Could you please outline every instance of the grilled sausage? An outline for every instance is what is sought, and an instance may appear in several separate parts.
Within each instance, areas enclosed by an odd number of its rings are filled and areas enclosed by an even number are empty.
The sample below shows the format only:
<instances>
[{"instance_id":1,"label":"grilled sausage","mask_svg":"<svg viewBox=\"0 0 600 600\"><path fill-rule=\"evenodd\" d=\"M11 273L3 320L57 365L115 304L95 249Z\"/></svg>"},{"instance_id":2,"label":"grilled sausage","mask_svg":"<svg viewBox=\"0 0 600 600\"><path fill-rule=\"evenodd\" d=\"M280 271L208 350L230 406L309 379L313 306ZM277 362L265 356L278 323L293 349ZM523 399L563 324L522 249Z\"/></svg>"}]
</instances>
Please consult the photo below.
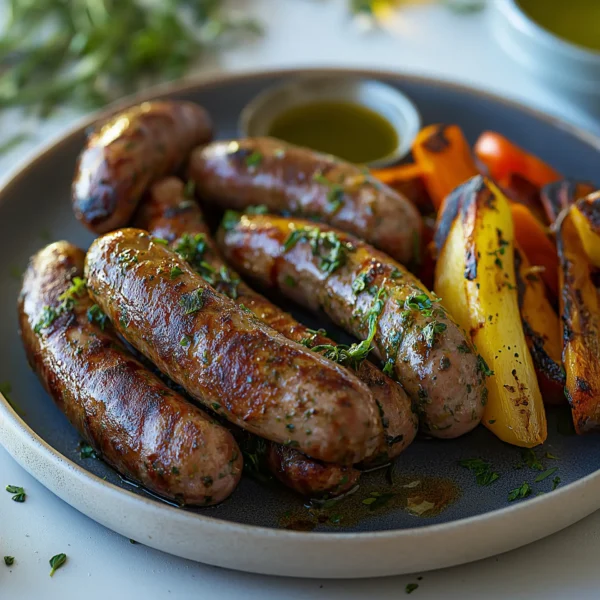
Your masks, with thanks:
<instances>
[{"instance_id":1,"label":"grilled sausage","mask_svg":"<svg viewBox=\"0 0 600 600\"><path fill-rule=\"evenodd\" d=\"M221 207L242 210L251 205L266 205L271 212L291 214L316 219L351 233L371 243L404 264L409 264L418 256L421 231L421 219L416 209L403 197L371 176L364 169L328 155L321 154L271 138L250 138L227 142L218 141L197 149L190 156L189 175L195 182L201 198L216 203Z\"/></svg>"},{"instance_id":2,"label":"grilled sausage","mask_svg":"<svg viewBox=\"0 0 600 600\"><path fill-rule=\"evenodd\" d=\"M166 386L128 353L120 343L100 311L93 307L80 278L83 274L84 252L66 242L59 242L46 247L33 257L25 276L19 302L20 334L31 366L48 392L76 429L118 472L161 496L184 504L205 505L220 502L230 495L238 483L242 468L241 452L231 434Z\"/></svg>"},{"instance_id":3,"label":"grilled sausage","mask_svg":"<svg viewBox=\"0 0 600 600\"><path fill-rule=\"evenodd\" d=\"M308 459L298 452L290 448L277 444L269 444L266 455L266 462L270 471L281 483L302 495L314 498L321 496L336 496L347 492L356 486L361 472L351 467L339 466Z\"/></svg>"},{"instance_id":4,"label":"grilled sausage","mask_svg":"<svg viewBox=\"0 0 600 600\"><path fill-rule=\"evenodd\" d=\"M135 221L136 226L147 230L154 236L168 240L185 258L192 259L192 265L216 289L252 311L262 321L286 337L310 348L319 347L335 352L336 343L321 332L312 330L302 324L241 281L238 275L227 268L203 218L202 211L193 199L186 197L183 184L178 178L170 177L153 184L139 208ZM412 410L411 402L403 389L368 361L362 361L357 369L356 374L369 388L377 404L382 417L382 434L373 457L368 461L370 465L386 462L398 456L414 439L417 429L417 419ZM201 235L190 247L193 236Z\"/></svg>"},{"instance_id":5,"label":"grilled sausage","mask_svg":"<svg viewBox=\"0 0 600 600\"><path fill-rule=\"evenodd\" d=\"M182 254L196 264L198 271L221 292L252 310L262 301L271 306L267 299L256 294L225 266L211 237L198 204L186 194L183 182L175 177L167 177L151 186L141 203L134 219L134 226L148 231L152 235L170 242L170 246L179 247ZM261 440L264 449L264 466L282 483L300 494L313 498L324 495L333 496L345 493L355 485L361 472L350 467L318 461L304 455L297 450L265 440ZM252 435L237 429L233 432L243 433L242 440ZM192 247L195 257L189 254Z\"/></svg>"},{"instance_id":6,"label":"grilled sausage","mask_svg":"<svg viewBox=\"0 0 600 600\"><path fill-rule=\"evenodd\" d=\"M323 309L333 321L361 339L372 333L376 353L385 363L385 371L393 372L415 403L421 416L421 426L435 437L452 438L463 434L479 424L487 396L481 365L471 343L439 303L413 275L387 256L353 237L327 227L317 227L311 222L273 217L246 215L236 222L228 221L230 229L221 232L220 237L227 258L243 275L247 275L265 285L275 286L288 296L314 310ZM285 283L291 278L294 282L293 287Z\"/></svg>"},{"instance_id":7,"label":"grilled sausage","mask_svg":"<svg viewBox=\"0 0 600 600\"><path fill-rule=\"evenodd\" d=\"M347 464L359 462L374 453L381 428L375 403L367 387L343 368L274 332L250 313L217 292L180 257L139 229L124 229L104 235L93 243L86 257L86 275L91 295L109 317L121 335L194 398L209 405L223 417L256 435L294 447L309 455L324 461Z\"/></svg>"},{"instance_id":8,"label":"grilled sausage","mask_svg":"<svg viewBox=\"0 0 600 600\"><path fill-rule=\"evenodd\" d=\"M88 228L97 233L102 233L127 225L142 194L151 182L177 169L195 146L209 141L212 136L212 126L208 114L202 107L189 102L159 101L143 103L117 114L91 134L79 158L72 188L72 202L76 217Z\"/></svg>"}]
</instances>

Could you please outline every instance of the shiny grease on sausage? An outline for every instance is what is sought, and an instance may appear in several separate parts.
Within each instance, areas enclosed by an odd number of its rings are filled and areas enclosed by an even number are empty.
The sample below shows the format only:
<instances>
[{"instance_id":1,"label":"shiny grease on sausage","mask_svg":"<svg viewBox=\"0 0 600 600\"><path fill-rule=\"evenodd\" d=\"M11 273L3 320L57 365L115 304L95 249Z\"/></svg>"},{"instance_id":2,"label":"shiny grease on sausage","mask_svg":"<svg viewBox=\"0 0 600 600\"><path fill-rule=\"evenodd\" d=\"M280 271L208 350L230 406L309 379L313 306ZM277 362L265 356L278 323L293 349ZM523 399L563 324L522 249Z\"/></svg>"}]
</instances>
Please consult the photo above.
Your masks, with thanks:
<instances>
[{"instance_id":1,"label":"shiny grease on sausage","mask_svg":"<svg viewBox=\"0 0 600 600\"><path fill-rule=\"evenodd\" d=\"M195 267L213 287L252 311L262 321L288 338L310 348L314 347L333 350L338 345L321 331L314 331L296 321L293 317L247 286L236 273L227 268L211 236L199 206L185 195L183 183L176 178L170 177L162 180L151 187L136 216L136 225L156 236L171 241L174 248L181 248L182 255L188 255L190 242L195 235L196 242ZM368 361L363 361L357 366L356 374L369 388L380 410L383 428L377 449L368 464L385 462L398 456L415 438L417 427L417 419L412 409L410 400L401 386L385 375L374 365ZM203 251L197 252L200 243Z\"/></svg>"},{"instance_id":2,"label":"shiny grease on sausage","mask_svg":"<svg viewBox=\"0 0 600 600\"><path fill-rule=\"evenodd\" d=\"M314 310L321 309L337 324L361 339L365 339L375 325L373 341L376 353L385 364L385 371L394 374L414 401L420 414L422 427L435 437L452 438L468 432L479 423L487 397L484 378L485 370L470 341L439 303L413 275L389 257L357 239L342 232L306 221L258 215L243 215L238 221L228 220L228 228L221 231L220 239L227 258L244 276L252 277L263 285L276 287L289 297Z\"/></svg>"},{"instance_id":3,"label":"shiny grease on sausage","mask_svg":"<svg viewBox=\"0 0 600 600\"><path fill-rule=\"evenodd\" d=\"M93 308L82 279L85 253L67 242L57 242L38 252L32 259L25 276L19 300L20 333L29 362L48 392L76 429L119 473L161 496L183 504L206 505L223 501L235 488L241 475L242 458L237 444L229 432L165 385L127 352L99 311Z\"/></svg>"},{"instance_id":4,"label":"shiny grease on sausage","mask_svg":"<svg viewBox=\"0 0 600 600\"><path fill-rule=\"evenodd\" d=\"M414 254L420 252L421 217L409 201L371 176L367 170L337 158L270 138L249 138L232 141L217 141L195 150L190 157L188 173L195 183L202 199L212 202L223 208L243 210L252 205L266 205L270 212L288 214L316 219L356 235L384 251L406 265L419 258Z\"/></svg>"},{"instance_id":5,"label":"shiny grease on sausage","mask_svg":"<svg viewBox=\"0 0 600 600\"><path fill-rule=\"evenodd\" d=\"M373 455L381 430L376 404L366 386L343 368L274 332L251 313L217 292L179 256L141 230L125 229L102 236L93 243L86 257L86 275L91 295L111 319L120 334L174 381L183 386L192 397L207 404L225 418L256 435L299 449L304 453L324 461L345 464L357 463Z\"/></svg>"},{"instance_id":6,"label":"shiny grease on sausage","mask_svg":"<svg viewBox=\"0 0 600 600\"><path fill-rule=\"evenodd\" d=\"M141 203L134 219L134 226L148 231L152 236L169 241L171 247L179 248L184 257L195 263L201 274L220 291L250 309L260 317L256 308L261 305L272 308L269 314L278 312L292 319L239 280L239 276L227 268L222 260L203 217L202 211L180 179L168 176L151 186ZM304 455L295 449L262 439L260 444L264 449L264 465L281 483L301 494L313 498L325 495L332 496L344 493L355 486L361 473L351 467L322 462ZM251 434L245 433L240 442L242 448L249 444L244 443ZM255 446L256 439L250 443ZM200 267L200 262L204 264L204 268Z\"/></svg>"},{"instance_id":7,"label":"shiny grease on sausage","mask_svg":"<svg viewBox=\"0 0 600 600\"><path fill-rule=\"evenodd\" d=\"M151 182L178 169L193 148L210 140L212 136L212 125L208 114L202 107L190 102L166 101L144 102L117 114L90 135L78 161L72 189L72 203L76 217L88 228L97 233L102 233L127 225L135 210L141 196Z\"/></svg>"}]
</instances>

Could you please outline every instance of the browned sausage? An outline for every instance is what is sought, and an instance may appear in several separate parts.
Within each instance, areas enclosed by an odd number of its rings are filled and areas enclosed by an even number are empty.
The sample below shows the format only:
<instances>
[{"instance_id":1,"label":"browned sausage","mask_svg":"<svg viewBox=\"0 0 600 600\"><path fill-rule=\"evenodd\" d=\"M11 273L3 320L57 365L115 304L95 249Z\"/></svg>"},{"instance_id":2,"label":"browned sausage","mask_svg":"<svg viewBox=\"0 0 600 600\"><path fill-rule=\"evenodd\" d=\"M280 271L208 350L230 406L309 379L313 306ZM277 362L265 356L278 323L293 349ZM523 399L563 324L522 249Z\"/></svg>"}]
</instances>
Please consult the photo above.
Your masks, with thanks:
<instances>
[{"instance_id":1,"label":"browned sausage","mask_svg":"<svg viewBox=\"0 0 600 600\"><path fill-rule=\"evenodd\" d=\"M81 435L120 473L163 497L185 504L206 505L222 501L233 492L241 476L242 458L237 444L229 432L167 387L126 351L97 307L93 308L82 279L85 252L65 242L59 242L46 247L33 257L25 276L19 302L20 333L31 366L48 392Z\"/></svg>"},{"instance_id":2,"label":"browned sausage","mask_svg":"<svg viewBox=\"0 0 600 600\"><path fill-rule=\"evenodd\" d=\"M288 338L309 347L328 349L330 355L335 353L336 343L324 335L306 327L241 281L236 273L227 268L211 236L200 209L192 198L186 197L183 183L178 178L168 177L152 185L136 216L136 225L158 237L168 240L184 258L192 259L192 265L216 289L252 311L262 321ZM402 388L368 361L364 360L355 367L358 377L369 387L382 415L382 434L376 451L368 464L385 462L398 456L413 440L416 434L418 420L412 409L410 400ZM339 474L347 479L346 474Z\"/></svg>"},{"instance_id":3,"label":"browned sausage","mask_svg":"<svg viewBox=\"0 0 600 600\"><path fill-rule=\"evenodd\" d=\"M139 229L122 229L100 237L91 246L86 258L86 275L90 294L111 319L120 334L174 381L183 386L192 397L207 404L228 420L252 433L279 443L284 443L320 460L353 465L374 453L381 430L376 404L365 385L343 368L274 332L251 313L217 292L179 256Z\"/></svg>"},{"instance_id":4,"label":"browned sausage","mask_svg":"<svg viewBox=\"0 0 600 600\"><path fill-rule=\"evenodd\" d=\"M253 298L258 296L224 265L204 220L199 206L186 192L182 181L174 177L167 177L151 186L140 205L134 220L134 226L149 231L152 235L170 242L171 247L176 246L188 258L192 258L189 253L191 249L189 242L193 242L194 260L204 277L214 284L217 289L253 310ZM312 498L324 495L332 496L344 493L356 485L361 472L350 467L318 461L301 453L297 450L265 440L261 440L265 458L265 466L283 484L301 494ZM245 433L243 440L252 434ZM199 267L202 261L206 267Z\"/></svg>"},{"instance_id":5,"label":"browned sausage","mask_svg":"<svg viewBox=\"0 0 600 600\"><path fill-rule=\"evenodd\" d=\"M250 138L227 142L217 141L194 151L189 161L189 175L195 182L201 198L216 203L221 207L243 210L252 205L266 205L271 212L289 214L316 219L351 233L371 243L404 264L410 264L417 256L422 226L419 214L409 201L373 177L364 169L331 156L321 154L271 138Z\"/></svg>"},{"instance_id":6,"label":"browned sausage","mask_svg":"<svg viewBox=\"0 0 600 600\"><path fill-rule=\"evenodd\" d=\"M266 460L269 469L280 482L300 494L314 498L321 496L336 496L347 492L356 486L361 472L351 467L339 466L308 459L298 452L290 448L276 444L270 444L267 449Z\"/></svg>"},{"instance_id":7,"label":"browned sausage","mask_svg":"<svg viewBox=\"0 0 600 600\"><path fill-rule=\"evenodd\" d=\"M127 225L142 194L151 182L177 169L194 147L210 140L212 136L212 125L207 113L202 107L189 102L157 101L144 103L117 114L90 135L77 163L72 192L73 209L77 218L88 228L97 233L102 233Z\"/></svg>"},{"instance_id":8,"label":"browned sausage","mask_svg":"<svg viewBox=\"0 0 600 600\"><path fill-rule=\"evenodd\" d=\"M416 278L389 257L355 238L331 228L316 226L312 222L265 216L244 215L238 220L228 219L229 228L221 232L221 238L228 260L245 275L251 276L263 284L275 286L287 295L314 310L322 308L337 324L363 340L371 333L376 352L385 363L385 369L396 376L416 404L421 416L422 427L435 437L452 438L466 433L479 423L487 397L484 379L485 368L475 353L472 343L439 303ZM286 285L291 278L295 285Z\"/></svg>"}]
</instances>

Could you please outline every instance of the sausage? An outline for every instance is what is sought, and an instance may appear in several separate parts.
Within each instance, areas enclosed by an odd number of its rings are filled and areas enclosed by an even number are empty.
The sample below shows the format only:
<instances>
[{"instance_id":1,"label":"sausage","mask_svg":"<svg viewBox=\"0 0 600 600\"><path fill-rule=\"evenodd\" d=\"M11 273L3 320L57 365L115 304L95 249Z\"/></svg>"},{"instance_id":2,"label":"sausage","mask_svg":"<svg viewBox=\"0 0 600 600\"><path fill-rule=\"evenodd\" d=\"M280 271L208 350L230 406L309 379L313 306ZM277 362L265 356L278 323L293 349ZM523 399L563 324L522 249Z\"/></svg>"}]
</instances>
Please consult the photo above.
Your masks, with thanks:
<instances>
[{"instance_id":1,"label":"sausage","mask_svg":"<svg viewBox=\"0 0 600 600\"><path fill-rule=\"evenodd\" d=\"M202 211L193 199L186 197L183 183L178 178L168 177L154 184L140 206L135 222L138 227L148 230L151 234L169 241L175 248L180 247L182 255L189 257L189 242L193 236L200 235L202 239L202 251L193 256L198 272L216 289L252 311L262 321L289 339L310 347L337 347L336 343L321 333L309 329L241 281L238 274L227 268L203 218ZM403 388L381 372L375 365L366 360L361 362L356 371L357 376L368 386L376 402L382 417L382 434L373 457L368 461L369 465L386 462L398 456L414 439L417 429L417 418L412 409L411 402Z\"/></svg>"},{"instance_id":2,"label":"sausage","mask_svg":"<svg viewBox=\"0 0 600 600\"><path fill-rule=\"evenodd\" d=\"M97 307L93 308L81 279L85 253L67 242L57 242L38 252L32 259L25 275L19 301L19 320L21 337L29 363L50 395L82 437L92 445L106 461L125 477L137 482L158 495L187 505L207 505L221 502L233 492L241 476L242 458L237 444L230 433L165 385L126 351Z\"/></svg>"},{"instance_id":3,"label":"sausage","mask_svg":"<svg viewBox=\"0 0 600 600\"><path fill-rule=\"evenodd\" d=\"M203 261L220 276L218 280L206 269L200 271L223 293L239 301L252 310L259 305L261 300L270 306L269 301L255 293L239 279L238 275L229 272L220 257L203 217L202 211L196 202L186 194L183 182L175 177L167 177L151 186L141 203L134 219L135 226L148 231L154 236L169 241L172 247L199 235L204 243L204 251L196 257L197 261ZM306 456L295 449L260 439L260 446L264 448L264 465L282 484L303 495L313 498L325 495L333 496L345 493L355 486L361 472L351 467L322 462ZM237 429L233 432L243 441L252 435ZM225 271L227 282L221 279ZM251 444L256 445L258 440L250 440ZM234 288L229 282L237 282ZM197 247L201 241L198 237ZM240 442L242 448L246 445Z\"/></svg>"},{"instance_id":4,"label":"sausage","mask_svg":"<svg viewBox=\"0 0 600 600\"><path fill-rule=\"evenodd\" d=\"M381 429L375 402L365 385L343 368L274 332L251 313L217 292L179 256L141 230L124 228L96 239L87 254L85 271L91 296L107 314L120 334L195 399L211 407L221 416L252 433L278 443L284 443L320 460L345 464L360 462L374 452Z\"/></svg>"},{"instance_id":5,"label":"sausage","mask_svg":"<svg viewBox=\"0 0 600 600\"><path fill-rule=\"evenodd\" d=\"M242 210L251 205L266 205L271 212L297 215L327 223L366 240L404 264L409 264L419 257L422 225L420 215L408 200L377 180L364 169L331 156L318 153L271 138L250 138L233 141L216 141L202 148L196 148L189 159L188 174L195 181L200 197L221 207Z\"/></svg>"},{"instance_id":6,"label":"sausage","mask_svg":"<svg viewBox=\"0 0 600 600\"><path fill-rule=\"evenodd\" d=\"M276 444L269 444L266 455L266 462L270 471L281 483L302 495L314 498L322 496L337 496L348 492L357 485L361 472L353 468L328 464L313 460L308 460L300 453L290 448Z\"/></svg>"},{"instance_id":7,"label":"sausage","mask_svg":"<svg viewBox=\"0 0 600 600\"><path fill-rule=\"evenodd\" d=\"M332 228L316 226L312 222L265 216L244 215L236 222L228 218L228 229L221 230L219 238L227 258L236 269L265 285L275 286L289 297L315 310L322 309L333 321L361 339L365 339L371 332L376 353L386 365L383 371L393 373L415 403L420 414L422 428L438 438L453 438L468 432L479 423L487 397L484 378L485 366L475 352L472 344L434 296L425 289L419 280L390 258L359 240ZM293 286L285 284L291 277L294 282Z\"/></svg>"},{"instance_id":8,"label":"sausage","mask_svg":"<svg viewBox=\"0 0 600 600\"><path fill-rule=\"evenodd\" d=\"M128 224L142 194L151 182L177 169L184 161L193 148L210 140L212 136L212 126L208 113L201 107L191 102L157 101L140 104L115 115L90 136L78 160L72 188L72 204L77 219L94 232L103 233Z\"/></svg>"}]
</instances>

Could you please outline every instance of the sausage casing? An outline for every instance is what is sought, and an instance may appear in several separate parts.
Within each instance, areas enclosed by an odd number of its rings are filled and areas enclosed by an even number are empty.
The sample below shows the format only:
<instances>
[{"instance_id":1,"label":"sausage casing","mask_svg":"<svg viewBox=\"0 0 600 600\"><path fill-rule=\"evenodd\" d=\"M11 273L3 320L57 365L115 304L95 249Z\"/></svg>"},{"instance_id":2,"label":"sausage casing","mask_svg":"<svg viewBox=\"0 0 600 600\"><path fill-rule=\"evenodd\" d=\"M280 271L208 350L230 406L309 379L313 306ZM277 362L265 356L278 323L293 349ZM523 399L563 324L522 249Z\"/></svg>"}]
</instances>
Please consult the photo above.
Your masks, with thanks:
<instances>
[{"instance_id":1,"label":"sausage casing","mask_svg":"<svg viewBox=\"0 0 600 600\"><path fill-rule=\"evenodd\" d=\"M195 182L201 199L217 203L220 207L243 210L252 205L266 205L271 212L290 214L319 220L358 236L384 251L404 264L410 264L419 250L422 225L419 214L409 201L378 181L362 168L333 157L271 138L248 138L234 141L217 141L193 151L189 163L189 175Z\"/></svg>"},{"instance_id":2,"label":"sausage casing","mask_svg":"<svg viewBox=\"0 0 600 600\"><path fill-rule=\"evenodd\" d=\"M235 222L229 221L227 229L222 229L220 237L227 259L244 275L252 277L264 285L275 286L289 297L314 310L323 309L335 323L361 339L365 339L375 325L373 340L376 353L385 364L384 371L393 373L416 404L421 417L421 426L435 437L450 438L464 434L479 423L487 397L484 379L485 370L475 352L471 342L438 302L417 279L389 257L347 234L306 221L256 215L245 215Z\"/></svg>"},{"instance_id":3,"label":"sausage casing","mask_svg":"<svg viewBox=\"0 0 600 600\"><path fill-rule=\"evenodd\" d=\"M151 182L177 169L194 147L210 140L212 136L212 126L208 113L201 107L191 102L157 101L144 103L117 114L90 135L78 161L72 189L72 203L76 217L88 228L97 233L102 233L127 225L142 194Z\"/></svg>"},{"instance_id":4,"label":"sausage casing","mask_svg":"<svg viewBox=\"0 0 600 600\"><path fill-rule=\"evenodd\" d=\"M84 287L69 299L61 298L83 274L84 252L66 242L59 242L46 247L33 257L25 276L19 302L20 333L31 366L48 392L81 435L120 473L162 496L184 504L205 505L220 502L232 493L240 478L242 467L241 453L231 434L204 413L167 387L127 352L103 320L103 315L94 309ZM99 323L89 322L95 318Z\"/></svg>"},{"instance_id":5,"label":"sausage casing","mask_svg":"<svg viewBox=\"0 0 600 600\"><path fill-rule=\"evenodd\" d=\"M91 246L86 258L86 275L90 294L107 314L121 335L192 396L235 424L259 436L294 447L309 455L324 461L347 464L359 462L374 453L381 428L375 403L367 387L346 370L278 334L258 320L254 315L217 292L179 256L141 230L125 228L100 237Z\"/></svg>"},{"instance_id":6,"label":"sausage casing","mask_svg":"<svg viewBox=\"0 0 600 600\"><path fill-rule=\"evenodd\" d=\"M193 261L198 271L216 289L252 311L262 321L289 339L301 343L309 348L332 348L338 345L321 331L313 331L297 321L290 315L253 290L226 266L204 220L200 207L191 199L186 197L183 183L178 178L168 177L151 186L136 216L136 225L157 237L165 239L189 258L189 244L196 238ZM416 434L418 421L412 410L411 402L402 387L384 374L369 361L362 361L355 373L369 388L380 410L383 428L378 447L368 464L385 462L398 456L413 440ZM313 473L308 468L302 472Z\"/></svg>"}]
</instances>

